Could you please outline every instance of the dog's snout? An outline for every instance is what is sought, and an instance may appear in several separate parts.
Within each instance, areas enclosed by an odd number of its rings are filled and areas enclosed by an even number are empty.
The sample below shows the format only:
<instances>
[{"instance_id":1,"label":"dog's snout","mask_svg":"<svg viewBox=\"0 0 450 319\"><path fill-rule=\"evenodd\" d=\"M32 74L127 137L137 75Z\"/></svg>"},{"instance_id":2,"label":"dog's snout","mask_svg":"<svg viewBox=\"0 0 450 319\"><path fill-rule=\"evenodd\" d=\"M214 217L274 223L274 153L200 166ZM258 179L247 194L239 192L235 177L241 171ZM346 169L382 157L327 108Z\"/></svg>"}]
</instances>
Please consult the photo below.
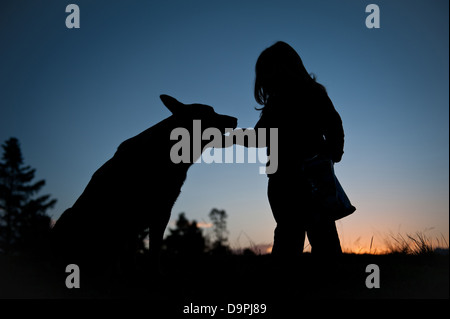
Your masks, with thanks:
<instances>
[{"instance_id":1,"label":"dog's snout","mask_svg":"<svg viewBox=\"0 0 450 319\"><path fill-rule=\"evenodd\" d=\"M224 118L224 123L226 124L225 126L226 128L230 128L235 129L237 126L237 122L238 122L237 118L231 116L223 115L222 115Z\"/></svg>"}]
</instances>

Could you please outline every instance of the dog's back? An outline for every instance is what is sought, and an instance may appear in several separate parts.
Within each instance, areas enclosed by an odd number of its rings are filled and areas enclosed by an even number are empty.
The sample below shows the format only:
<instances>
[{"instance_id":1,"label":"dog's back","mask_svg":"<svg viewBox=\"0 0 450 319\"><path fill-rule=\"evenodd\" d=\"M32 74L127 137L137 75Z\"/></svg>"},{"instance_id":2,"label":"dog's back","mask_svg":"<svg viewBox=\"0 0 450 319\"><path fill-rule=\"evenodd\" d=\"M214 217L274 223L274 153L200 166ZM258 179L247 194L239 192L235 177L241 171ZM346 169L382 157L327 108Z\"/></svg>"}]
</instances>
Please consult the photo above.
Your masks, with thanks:
<instances>
[{"instance_id":1,"label":"dog's back","mask_svg":"<svg viewBox=\"0 0 450 319\"><path fill-rule=\"evenodd\" d=\"M66 210L58 220L53 229L53 237L59 254L81 264L85 261L91 265L102 261L106 262L105 256L114 256L120 251L129 251L136 243L136 234L144 230L152 224L166 224L170 216L170 211L180 192L181 187L185 179L188 167L174 167L168 156L169 136L172 127L179 123L172 116L136 136L125 141L120 145L114 156L98 169L93 175L88 185L72 207Z\"/></svg>"}]
</instances>

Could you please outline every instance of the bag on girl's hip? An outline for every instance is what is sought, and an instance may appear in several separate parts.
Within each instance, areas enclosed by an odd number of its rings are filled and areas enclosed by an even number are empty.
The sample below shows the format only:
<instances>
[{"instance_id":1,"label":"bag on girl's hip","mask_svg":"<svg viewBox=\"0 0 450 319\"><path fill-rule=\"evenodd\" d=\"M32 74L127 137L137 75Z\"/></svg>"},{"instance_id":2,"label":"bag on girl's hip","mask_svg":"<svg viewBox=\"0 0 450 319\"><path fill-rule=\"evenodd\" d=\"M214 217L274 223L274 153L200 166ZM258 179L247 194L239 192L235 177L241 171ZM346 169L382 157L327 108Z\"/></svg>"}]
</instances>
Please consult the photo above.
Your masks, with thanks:
<instances>
[{"instance_id":1,"label":"bag on girl's hip","mask_svg":"<svg viewBox=\"0 0 450 319\"><path fill-rule=\"evenodd\" d=\"M309 184L310 195L313 203L321 213L325 213L327 217L337 220L352 214L356 209L351 203L340 183L335 175L334 169L334 165L331 159L318 155L304 161L302 168L304 174Z\"/></svg>"}]
</instances>

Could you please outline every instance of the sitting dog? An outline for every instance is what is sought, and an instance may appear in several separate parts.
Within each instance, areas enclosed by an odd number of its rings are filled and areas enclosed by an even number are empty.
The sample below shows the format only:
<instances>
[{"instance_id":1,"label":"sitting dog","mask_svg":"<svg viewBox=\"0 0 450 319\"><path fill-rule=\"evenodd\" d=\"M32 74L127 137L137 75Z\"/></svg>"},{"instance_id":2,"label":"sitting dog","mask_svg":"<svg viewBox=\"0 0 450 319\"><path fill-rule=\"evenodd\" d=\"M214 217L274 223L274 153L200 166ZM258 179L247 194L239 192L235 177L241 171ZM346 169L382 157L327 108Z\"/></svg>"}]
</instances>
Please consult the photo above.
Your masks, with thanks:
<instances>
[{"instance_id":1,"label":"sitting dog","mask_svg":"<svg viewBox=\"0 0 450 319\"><path fill-rule=\"evenodd\" d=\"M238 125L235 117L217 114L211 106L196 104L186 105L167 95L161 95L160 97L165 106L171 111L172 115L134 137L123 142L118 148L114 156L96 171L84 191L72 207L66 210L58 220L52 230L53 245L57 256L66 264L73 263L78 265L81 273L85 269L89 269L94 277L108 271L124 273L125 263L133 262L138 241L138 237L144 230L149 229L150 249L151 262L157 263L164 232L170 218L172 208L179 194L189 168L201 154L190 153L192 157L190 163L180 162L175 164L171 157L171 151L176 142L171 135L173 129L180 128L187 130L192 138L194 120L200 120L202 129L214 127L224 134L226 129L234 129ZM201 141L201 151L208 142Z\"/></svg>"}]
</instances>

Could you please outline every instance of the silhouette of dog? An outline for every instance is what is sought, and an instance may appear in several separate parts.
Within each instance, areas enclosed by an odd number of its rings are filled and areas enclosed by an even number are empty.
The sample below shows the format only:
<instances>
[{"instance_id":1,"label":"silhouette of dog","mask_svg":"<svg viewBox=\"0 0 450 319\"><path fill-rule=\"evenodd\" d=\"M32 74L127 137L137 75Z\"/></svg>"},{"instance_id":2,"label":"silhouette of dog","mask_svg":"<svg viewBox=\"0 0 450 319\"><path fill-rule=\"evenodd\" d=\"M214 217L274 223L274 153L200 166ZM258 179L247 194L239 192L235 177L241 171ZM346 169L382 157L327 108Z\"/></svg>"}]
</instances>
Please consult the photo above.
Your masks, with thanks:
<instances>
[{"instance_id":1,"label":"silhouette of dog","mask_svg":"<svg viewBox=\"0 0 450 319\"><path fill-rule=\"evenodd\" d=\"M201 128L206 129L212 127L219 129L223 135L226 128L233 129L238 125L235 117L217 114L211 106L199 104L186 105L167 95L161 95L160 97L165 106L171 111L172 115L141 133L121 143L113 157L96 171L84 191L72 207L66 210L58 220L52 230L52 238L55 253L65 263L76 263L80 268L80 272L87 267L93 276L100 275L108 269L113 272L124 272L128 263L133 263L139 236L145 229L149 228L151 262L157 262L164 232L170 218L172 208L179 194L189 168L201 154L195 154L192 150L194 120L201 120ZM174 163L171 159L171 151L177 140L171 138L171 132L178 127L190 132L191 145L190 154L192 160L188 163ZM201 151L208 142L209 141L201 141Z\"/></svg>"}]
</instances>

